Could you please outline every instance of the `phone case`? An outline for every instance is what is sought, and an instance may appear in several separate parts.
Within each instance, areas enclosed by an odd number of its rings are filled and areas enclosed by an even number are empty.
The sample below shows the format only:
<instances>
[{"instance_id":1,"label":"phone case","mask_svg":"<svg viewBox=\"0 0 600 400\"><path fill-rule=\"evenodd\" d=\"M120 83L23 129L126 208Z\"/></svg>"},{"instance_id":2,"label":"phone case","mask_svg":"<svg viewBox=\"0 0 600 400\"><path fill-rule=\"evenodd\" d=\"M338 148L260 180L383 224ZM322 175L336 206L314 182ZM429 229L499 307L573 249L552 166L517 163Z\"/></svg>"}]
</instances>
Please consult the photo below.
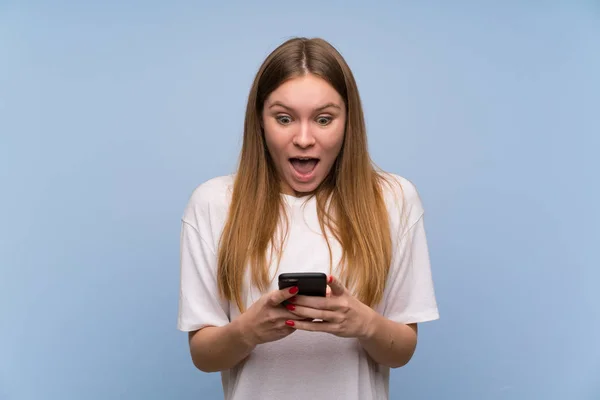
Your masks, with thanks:
<instances>
[{"instance_id":1,"label":"phone case","mask_svg":"<svg viewBox=\"0 0 600 400\"><path fill-rule=\"evenodd\" d=\"M284 273L279 275L278 285L279 283L279 289L283 289L289 287L298 286L299 290L298 294L301 295L326 297L327 275L323 273Z\"/></svg>"}]
</instances>

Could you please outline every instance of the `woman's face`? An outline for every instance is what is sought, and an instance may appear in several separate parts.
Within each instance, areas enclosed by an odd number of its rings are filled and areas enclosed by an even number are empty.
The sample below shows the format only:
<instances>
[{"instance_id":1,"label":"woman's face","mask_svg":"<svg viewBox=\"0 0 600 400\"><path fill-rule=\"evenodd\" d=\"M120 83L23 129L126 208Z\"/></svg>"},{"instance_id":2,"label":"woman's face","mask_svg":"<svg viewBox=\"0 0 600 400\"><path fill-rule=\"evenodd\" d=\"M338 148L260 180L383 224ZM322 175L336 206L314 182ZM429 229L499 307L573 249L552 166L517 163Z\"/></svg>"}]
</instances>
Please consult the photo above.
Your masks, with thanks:
<instances>
[{"instance_id":1,"label":"woman's face","mask_svg":"<svg viewBox=\"0 0 600 400\"><path fill-rule=\"evenodd\" d=\"M311 74L288 80L271 93L265 102L262 115L263 126L267 147L281 180L283 193L293 195L299 195L314 191L327 176L341 149L344 137L346 117L345 105L340 95L328 82Z\"/></svg>"}]
</instances>

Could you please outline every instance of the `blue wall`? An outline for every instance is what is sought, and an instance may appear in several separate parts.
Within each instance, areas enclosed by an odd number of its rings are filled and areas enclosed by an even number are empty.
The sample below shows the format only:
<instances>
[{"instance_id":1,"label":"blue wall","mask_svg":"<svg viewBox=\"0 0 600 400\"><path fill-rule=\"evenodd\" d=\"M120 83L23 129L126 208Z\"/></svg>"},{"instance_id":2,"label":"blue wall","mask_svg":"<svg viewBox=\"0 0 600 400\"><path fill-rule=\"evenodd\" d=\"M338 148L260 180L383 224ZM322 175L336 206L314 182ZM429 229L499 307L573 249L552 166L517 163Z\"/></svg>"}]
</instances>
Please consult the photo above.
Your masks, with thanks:
<instances>
[{"instance_id":1,"label":"blue wall","mask_svg":"<svg viewBox=\"0 0 600 400\"><path fill-rule=\"evenodd\" d=\"M600 54L600 7L596 1L538 2L425 2L366 7L362 2L265 2L252 6L240 1L232 7L194 2L58 2L54 5L4 1L0 9L0 398L13 400L200 399L221 397L220 375L196 372L189 360L186 335L175 330L177 308L179 219L192 188L206 179L233 171L239 149L245 100L255 71L269 51L291 35L322 36L338 47L354 70L364 101L373 157L381 167L405 176L417 184L428 212L427 228L442 320L421 326L418 352L408 367L392 372L393 399L527 400L600 399L600 323L598 286L600 257L593 247L599 244Z\"/></svg>"}]
</instances>

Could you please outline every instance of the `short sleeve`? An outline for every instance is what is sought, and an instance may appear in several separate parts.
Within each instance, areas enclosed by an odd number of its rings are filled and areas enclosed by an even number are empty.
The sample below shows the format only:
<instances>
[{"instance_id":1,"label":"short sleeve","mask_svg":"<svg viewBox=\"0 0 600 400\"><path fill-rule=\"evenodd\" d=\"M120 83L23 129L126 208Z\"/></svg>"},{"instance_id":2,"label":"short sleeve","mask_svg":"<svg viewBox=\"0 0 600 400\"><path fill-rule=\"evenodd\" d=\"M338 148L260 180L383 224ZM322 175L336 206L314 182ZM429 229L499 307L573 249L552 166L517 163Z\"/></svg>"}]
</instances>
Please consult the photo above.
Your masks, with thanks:
<instances>
[{"instance_id":1,"label":"short sleeve","mask_svg":"<svg viewBox=\"0 0 600 400\"><path fill-rule=\"evenodd\" d=\"M191 331L198 330L207 326L222 326L229 323L229 309L228 302L220 297L217 282L217 258L214 251L202 237L194 226L184 220L181 225L180 248L180 285L178 321L177 326L180 331Z\"/></svg>"},{"instance_id":2,"label":"short sleeve","mask_svg":"<svg viewBox=\"0 0 600 400\"><path fill-rule=\"evenodd\" d=\"M383 315L389 319L404 324L425 322L438 319L439 315L432 276L429 253L424 224L424 216L421 212L416 221L412 224L399 241L394 253L393 261L388 280Z\"/></svg>"}]
</instances>

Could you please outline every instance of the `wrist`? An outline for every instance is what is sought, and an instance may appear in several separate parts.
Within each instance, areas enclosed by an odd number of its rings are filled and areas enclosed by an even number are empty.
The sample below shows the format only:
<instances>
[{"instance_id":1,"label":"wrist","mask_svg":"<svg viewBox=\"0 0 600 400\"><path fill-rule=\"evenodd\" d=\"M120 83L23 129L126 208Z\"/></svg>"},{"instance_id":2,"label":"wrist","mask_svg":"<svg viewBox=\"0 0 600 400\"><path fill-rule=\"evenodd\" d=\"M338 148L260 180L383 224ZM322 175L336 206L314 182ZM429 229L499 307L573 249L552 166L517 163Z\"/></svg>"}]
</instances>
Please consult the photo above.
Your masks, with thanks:
<instances>
[{"instance_id":1,"label":"wrist","mask_svg":"<svg viewBox=\"0 0 600 400\"><path fill-rule=\"evenodd\" d=\"M372 339L375 335L378 329L380 322L381 317L376 311L369 307L367 307L367 311L364 323L362 332L358 339L361 341L368 341Z\"/></svg>"},{"instance_id":2,"label":"wrist","mask_svg":"<svg viewBox=\"0 0 600 400\"><path fill-rule=\"evenodd\" d=\"M236 319L235 319L229 324L232 334L238 342L242 343L245 348L249 351L252 351L259 343L256 336L251 331L242 315Z\"/></svg>"}]
</instances>

